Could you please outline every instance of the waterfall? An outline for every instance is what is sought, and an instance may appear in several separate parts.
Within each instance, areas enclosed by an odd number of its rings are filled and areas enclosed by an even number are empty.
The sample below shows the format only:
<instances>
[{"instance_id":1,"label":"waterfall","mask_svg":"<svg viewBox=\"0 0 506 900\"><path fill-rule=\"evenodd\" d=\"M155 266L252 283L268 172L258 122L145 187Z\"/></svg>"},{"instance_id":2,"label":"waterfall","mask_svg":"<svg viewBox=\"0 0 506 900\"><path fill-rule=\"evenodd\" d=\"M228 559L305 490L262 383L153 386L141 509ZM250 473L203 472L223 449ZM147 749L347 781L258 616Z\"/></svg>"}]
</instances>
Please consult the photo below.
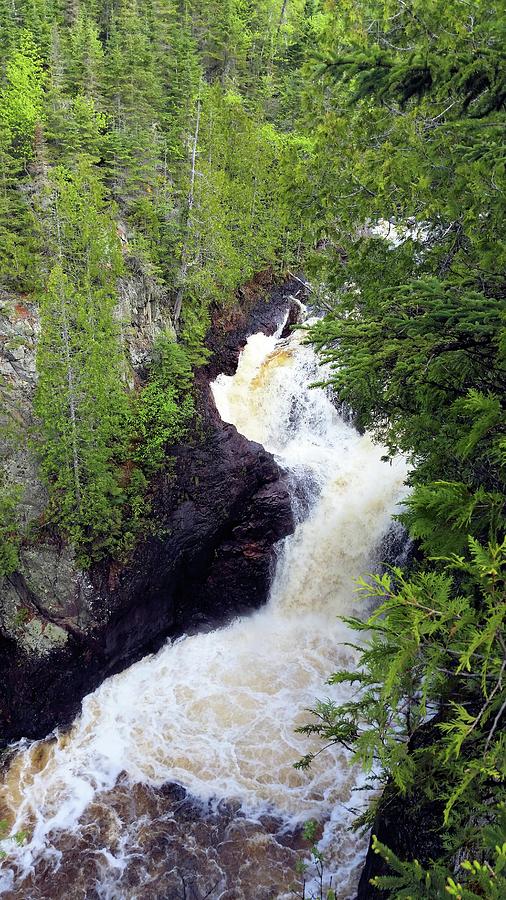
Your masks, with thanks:
<instances>
[{"instance_id":1,"label":"waterfall","mask_svg":"<svg viewBox=\"0 0 506 900\"><path fill-rule=\"evenodd\" d=\"M353 651L342 643L350 636L337 616L360 611L354 587L355 578L367 571L402 494L406 470L404 461L382 462L383 450L341 417L326 390L309 386L323 377L314 353L297 332L287 339L253 334L242 353L235 377L219 376L212 388L221 416L249 438L262 443L291 475L296 531L280 545L269 604L217 631L181 638L108 680L83 701L82 712L70 731L39 742L18 744L1 788L0 803L12 833L27 830L25 842L3 841L8 854L0 874L0 894L14 898L100 897L109 900L184 896L182 885L193 879L191 896L243 900L289 896L295 860L301 848L300 825L309 818L318 819L337 898L352 898L364 852L363 841L347 830L359 801L352 790L361 784L361 776L337 746L318 756L309 771L294 770L293 763L318 746L317 740L294 733L317 698L338 700L349 696L347 687L325 685L335 667L354 665Z\"/></svg>"}]
</instances>

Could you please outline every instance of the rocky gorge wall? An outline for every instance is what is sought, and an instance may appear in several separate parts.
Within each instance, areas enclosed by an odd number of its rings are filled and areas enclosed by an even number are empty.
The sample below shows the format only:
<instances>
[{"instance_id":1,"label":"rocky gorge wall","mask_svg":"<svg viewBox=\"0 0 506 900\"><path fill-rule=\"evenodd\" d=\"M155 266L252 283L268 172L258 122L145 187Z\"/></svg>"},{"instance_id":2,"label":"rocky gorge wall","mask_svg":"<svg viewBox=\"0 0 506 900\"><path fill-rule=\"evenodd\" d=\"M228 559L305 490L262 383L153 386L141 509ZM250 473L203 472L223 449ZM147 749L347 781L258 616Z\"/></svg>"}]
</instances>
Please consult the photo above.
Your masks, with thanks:
<instances>
[{"instance_id":1,"label":"rocky gorge wall","mask_svg":"<svg viewBox=\"0 0 506 900\"><path fill-rule=\"evenodd\" d=\"M22 547L20 570L0 582L0 741L4 744L24 736L37 739L56 726L68 723L78 711L81 699L106 677L159 647L166 638L189 630L210 627L267 600L276 542L292 531L293 521L287 484L273 457L260 446L242 437L233 426L221 422L208 385L221 370L232 375L247 337L255 331L274 332L291 307L292 318L297 307L289 298L301 288L294 282L275 288L267 277L245 291L238 306L214 323L207 338L212 359L196 375L198 418L194 434L188 443L166 449L175 467L158 475L151 487L155 532L141 539L127 565L108 560L85 572L77 569L71 548L54 538ZM43 515L45 495L26 436L32 423L31 402L36 381L35 356L39 326L35 307L4 296L0 310L1 370L9 417L19 420L22 439L2 449L8 472L23 488L23 518L25 523ZM122 286L120 302L123 335L133 378L147 360L156 333L171 326L166 300L154 292L148 280L138 271Z\"/></svg>"}]
</instances>

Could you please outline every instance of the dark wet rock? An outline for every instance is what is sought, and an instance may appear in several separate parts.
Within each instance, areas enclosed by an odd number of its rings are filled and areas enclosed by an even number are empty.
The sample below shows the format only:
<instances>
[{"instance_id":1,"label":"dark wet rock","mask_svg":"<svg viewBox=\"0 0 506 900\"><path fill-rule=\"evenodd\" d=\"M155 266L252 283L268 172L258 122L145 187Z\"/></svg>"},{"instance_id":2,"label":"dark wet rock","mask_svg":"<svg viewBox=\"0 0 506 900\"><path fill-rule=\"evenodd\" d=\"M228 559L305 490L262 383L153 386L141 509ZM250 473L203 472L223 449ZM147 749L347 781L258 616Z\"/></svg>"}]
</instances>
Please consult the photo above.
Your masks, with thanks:
<instances>
[{"instance_id":1,"label":"dark wet rock","mask_svg":"<svg viewBox=\"0 0 506 900\"><path fill-rule=\"evenodd\" d=\"M375 553L375 561L377 570L384 572L395 566L402 568L407 569L411 566L415 558L416 546L415 542L411 539L407 530L401 522L393 521Z\"/></svg>"},{"instance_id":2,"label":"dark wet rock","mask_svg":"<svg viewBox=\"0 0 506 900\"><path fill-rule=\"evenodd\" d=\"M428 801L426 795L415 791L405 796L402 796L391 781L384 789L371 833L377 837L380 842L388 847L402 860L411 861L416 859L425 867L443 855L444 849L442 827L444 804L441 800ZM371 839L358 887L356 900L380 900L390 895L388 891L381 891L371 885L371 880L377 876L392 875L392 871L382 857L373 851ZM419 748L433 741L439 720L435 719L421 726L414 734L410 743L412 748Z\"/></svg>"},{"instance_id":3,"label":"dark wet rock","mask_svg":"<svg viewBox=\"0 0 506 900\"><path fill-rule=\"evenodd\" d=\"M166 637L210 627L261 605L267 598L276 552L276 543L294 529L288 483L273 458L264 448L240 435L234 426L221 422L208 384L220 369L234 373L240 349L250 334L262 329L273 334L287 315L295 285L281 287L261 288L248 301L249 311L237 313L233 329L224 329L222 321L215 321L208 340L214 357L197 375L198 419L192 441L166 450L174 462L151 486L156 531L140 541L127 566L109 560L86 572L79 571L69 549L54 540L24 551L21 570L0 585L0 737L2 744L24 736L41 738L57 725L67 725L79 710L81 699L107 677L161 646Z\"/></svg>"},{"instance_id":4,"label":"dark wet rock","mask_svg":"<svg viewBox=\"0 0 506 900\"><path fill-rule=\"evenodd\" d=\"M291 334L296 326L301 322L301 315L302 309L301 305L304 295L300 287L295 286L296 294L289 297L290 303L287 316L280 337L283 339L288 338Z\"/></svg>"},{"instance_id":5,"label":"dark wet rock","mask_svg":"<svg viewBox=\"0 0 506 900\"><path fill-rule=\"evenodd\" d=\"M241 290L241 304L220 314L215 320L215 325L208 341L208 346L212 353L207 369L208 378L212 381L220 372L229 375L234 374L240 353L244 347L249 336L260 331L268 335L274 334L283 324L283 335L300 318L300 304L305 298L304 288L296 278L279 285L272 283L272 276L268 271L255 279Z\"/></svg>"},{"instance_id":6,"label":"dark wet rock","mask_svg":"<svg viewBox=\"0 0 506 900\"><path fill-rule=\"evenodd\" d=\"M26 878L16 878L13 887L2 895L8 900L68 900L70 883L75 900L94 900L104 896L120 896L126 900L250 900L273 900L292 892L302 897L303 886L300 874L296 872L297 861L308 853L308 842L304 839L301 827L288 831L283 821L274 817L250 818L240 811L236 803L203 803L177 785L170 784L157 788L142 784L133 784L121 778L114 788L96 796L81 818L79 829L54 831L51 842L61 855L56 864L41 857ZM119 864L104 866L106 849Z\"/></svg>"},{"instance_id":7,"label":"dark wet rock","mask_svg":"<svg viewBox=\"0 0 506 900\"><path fill-rule=\"evenodd\" d=\"M379 841L387 846L403 860L417 860L424 866L441 856L443 849L440 833L442 814L441 804L437 803L420 805L421 798L413 797L409 798L401 797L391 785L384 792L380 809L373 826L372 833L376 835ZM391 875L392 871L382 857L373 851L370 844L360 879L356 900L379 900L388 896L388 892L381 891L370 884L371 880L377 876Z\"/></svg>"}]
</instances>

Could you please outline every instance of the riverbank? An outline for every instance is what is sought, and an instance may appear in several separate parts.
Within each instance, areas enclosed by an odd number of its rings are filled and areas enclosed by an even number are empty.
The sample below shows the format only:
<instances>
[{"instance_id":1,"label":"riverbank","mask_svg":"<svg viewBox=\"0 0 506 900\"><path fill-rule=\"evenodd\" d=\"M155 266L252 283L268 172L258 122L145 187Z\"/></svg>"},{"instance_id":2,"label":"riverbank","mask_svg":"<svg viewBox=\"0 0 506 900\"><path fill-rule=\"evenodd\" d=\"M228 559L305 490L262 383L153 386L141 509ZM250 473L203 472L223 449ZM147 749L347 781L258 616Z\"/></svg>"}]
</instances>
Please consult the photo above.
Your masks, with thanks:
<instances>
[{"instance_id":1,"label":"riverbank","mask_svg":"<svg viewBox=\"0 0 506 900\"><path fill-rule=\"evenodd\" d=\"M237 305L225 318L216 316L207 340L212 359L196 375L197 415L189 442L165 449L171 464L155 478L150 487L155 532L140 539L128 563L122 566L115 561L105 561L86 572L78 571L68 547L54 540L25 549L22 570L4 579L0 591L4 627L0 636L0 675L4 686L0 700L0 739L3 744L25 737L42 738L56 726L68 725L78 711L82 697L107 677L159 647L168 636L209 627L265 602L270 584L275 543L292 530L293 520L285 477L270 454L221 421L208 385L220 370L232 373L249 334L261 330L271 334L288 314L293 292L301 288L293 282L276 287L268 275L245 288Z\"/></svg>"}]
</instances>

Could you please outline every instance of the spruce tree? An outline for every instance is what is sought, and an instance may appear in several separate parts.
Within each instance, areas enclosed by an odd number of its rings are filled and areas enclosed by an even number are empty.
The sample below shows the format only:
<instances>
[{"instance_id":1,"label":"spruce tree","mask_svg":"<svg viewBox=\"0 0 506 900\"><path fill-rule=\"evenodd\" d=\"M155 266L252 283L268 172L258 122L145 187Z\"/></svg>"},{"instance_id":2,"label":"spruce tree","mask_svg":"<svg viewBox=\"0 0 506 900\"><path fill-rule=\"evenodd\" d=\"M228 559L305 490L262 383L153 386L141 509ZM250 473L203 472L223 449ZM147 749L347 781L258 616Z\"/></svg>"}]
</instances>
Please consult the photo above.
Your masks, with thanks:
<instances>
[{"instance_id":1,"label":"spruce tree","mask_svg":"<svg viewBox=\"0 0 506 900\"><path fill-rule=\"evenodd\" d=\"M26 189L28 181L27 166L34 156L36 133L43 114L43 90L44 76L40 56L31 32L24 30L19 33L17 46L12 51L7 61L3 83L0 87L0 270L4 286L21 290L33 288L37 284L36 261L37 243L35 223Z\"/></svg>"},{"instance_id":2,"label":"spruce tree","mask_svg":"<svg viewBox=\"0 0 506 900\"><path fill-rule=\"evenodd\" d=\"M83 161L74 173L62 168L54 170L51 175L48 217L46 224L52 261L46 289L41 299L42 332L38 354L39 381L35 409L41 421L40 455L43 472L51 492L50 517L80 547L85 559L87 547L110 546L118 535L121 522L120 507L122 497L115 460L117 442L124 430L128 409L122 378L122 367L118 328L114 315L117 278L123 269L114 222L104 209L103 189L87 162Z\"/></svg>"}]
</instances>

